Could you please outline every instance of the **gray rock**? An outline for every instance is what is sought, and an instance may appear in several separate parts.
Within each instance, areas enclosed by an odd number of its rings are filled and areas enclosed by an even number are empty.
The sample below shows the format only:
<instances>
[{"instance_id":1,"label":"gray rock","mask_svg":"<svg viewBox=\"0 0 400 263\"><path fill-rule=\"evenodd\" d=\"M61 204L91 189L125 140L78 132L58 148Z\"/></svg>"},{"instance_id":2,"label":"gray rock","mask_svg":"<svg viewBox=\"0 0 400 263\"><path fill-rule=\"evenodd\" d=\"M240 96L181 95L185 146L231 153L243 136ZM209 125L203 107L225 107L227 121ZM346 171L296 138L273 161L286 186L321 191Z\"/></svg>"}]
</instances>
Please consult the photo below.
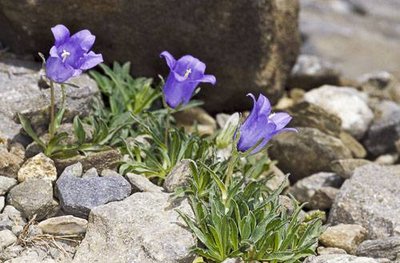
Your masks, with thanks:
<instances>
[{"instance_id":1,"label":"gray rock","mask_svg":"<svg viewBox=\"0 0 400 263\"><path fill-rule=\"evenodd\" d=\"M391 260L400 260L400 237L388 237L388 238L373 240L367 240L361 243L358 247L356 252L358 256L363 256L377 258L387 258Z\"/></svg>"},{"instance_id":2,"label":"gray rock","mask_svg":"<svg viewBox=\"0 0 400 263\"><path fill-rule=\"evenodd\" d=\"M55 164L58 172L60 173L67 167L79 162L82 164L84 172L92 168L96 168L97 171L101 173L105 169L116 169L122 157L118 150L111 149L107 150L98 152L90 152L85 156L79 155L64 159L54 159Z\"/></svg>"},{"instance_id":3,"label":"gray rock","mask_svg":"<svg viewBox=\"0 0 400 263\"><path fill-rule=\"evenodd\" d=\"M338 254L326 254L328 255L312 256L308 257L303 263L378 263L382 262L376 259L365 257L358 257L350 255Z\"/></svg>"},{"instance_id":4,"label":"gray rock","mask_svg":"<svg viewBox=\"0 0 400 263\"><path fill-rule=\"evenodd\" d=\"M331 63L316 56L303 54L298 57L296 63L292 69L288 84L289 87L302 88L300 89L308 90L316 88L325 84L335 85L339 85L340 81L340 73L336 66Z\"/></svg>"},{"instance_id":5,"label":"gray rock","mask_svg":"<svg viewBox=\"0 0 400 263\"><path fill-rule=\"evenodd\" d=\"M82 176L82 178L92 178L97 177L99 176L96 168L92 167L94 168L91 168L85 172Z\"/></svg>"},{"instance_id":6,"label":"gray rock","mask_svg":"<svg viewBox=\"0 0 400 263\"><path fill-rule=\"evenodd\" d=\"M20 210L25 217L31 219L35 214L37 215L36 219L39 220L43 219L56 213L58 208L58 204L53 198L53 191L52 184L49 180L35 179L31 179L26 181L19 184L10 190L7 197L7 204L9 204Z\"/></svg>"},{"instance_id":7,"label":"gray rock","mask_svg":"<svg viewBox=\"0 0 400 263\"><path fill-rule=\"evenodd\" d=\"M356 90L356 89L349 87L341 87L325 85L317 89L314 89L306 93L304 96L305 101L316 104L327 111L338 116L342 122L342 128L358 139L362 138L373 118L373 114L367 103L367 95Z\"/></svg>"},{"instance_id":8,"label":"gray rock","mask_svg":"<svg viewBox=\"0 0 400 263\"><path fill-rule=\"evenodd\" d=\"M186 200L182 201L177 207L169 202L170 195L163 193L136 193L123 201L115 202L94 208L90 214L88 228L86 236L79 247L74 258L74 262L122 263L129 262L154 263L160 262L165 263L186 262L188 263L193 261L193 256L190 252L190 248L196 244L196 240L188 229L182 226L183 221L175 210L177 209L192 216L191 208Z\"/></svg>"},{"instance_id":9,"label":"gray rock","mask_svg":"<svg viewBox=\"0 0 400 263\"><path fill-rule=\"evenodd\" d=\"M319 242L324 246L329 247L334 247L344 249L347 253L351 254L355 254L357 248L360 243L364 241L367 235L367 230L363 227L358 225L352 224L341 224L329 227L323 232L319 238Z\"/></svg>"},{"instance_id":10,"label":"gray rock","mask_svg":"<svg viewBox=\"0 0 400 263\"><path fill-rule=\"evenodd\" d=\"M341 69L345 77L354 79L365 73L380 70L385 70L391 72L399 76L400 68L398 61L400 61L400 51L395 49L400 38L400 33L397 29L400 25L400 19L396 11L400 9L400 3L396 0L379 1L373 0L326 0L322 1L318 0L301 0L300 26L304 41L302 48L302 53L307 54L312 54L327 60L332 61Z\"/></svg>"},{"instance_id":11,"label":"gray rock","mask_svg":"<svg viewBox=\"0 0 400 263\"><path fill-rule=\"evenodd\" d=\"M374 163L382 165L391 165L396 164L396 163L399 158L399 154L397 153L393 153L389 154L385 154L381 155L374 160Z\"/></svg>"},{"instance_id":12,"label":"gray rock","mask_svg":"<svg viewBox=\"0 0 400 263\"><path fill-rule=\"evenodd\" d=\"M0 195L4 195L14 186L18 183L16 179L2 176L0 176Z\"/></svg>"},{"instance_id":13,"label":"gray rock","mask_svg":"<svg viewBox=\"0 0 400 263\"><path fill-rule=\"evenodd\" d=\"M120 175L116 176L96 177L92 177L80 178L83 165L77 164L73 166L67 167L56 182L56 194L60 201L61 207L65 213L80 217L87 218L91 209L109 202L121 200L125 198L131 194L131 187L128 181L127 181Z\"/></svg>"},{"instance_id":14,"label":"gray rock","mask_svg":"<svg viewBox=\"0 0 400 263\"><path fill-rule=\"evenodd\" d=\"M32 179L40 179L54 181L57 179L57 171L55 166L53 160L48 157L42 153L40 153L27 160L18 171L18 181L21 182Z\"/></svg>"},{"instance_id":15,"label":"gray rock","mask_svg":"<svg viewBox=\"0 0 400 263\"><path fill-rule=\"evenodd\" d=\"M298 181L289 189L289 193L292 194L300 203L309 202L313 198L317 191L325 187L339 188L342 183L342 179L334 173L321 172L312 175L308 177L302 179ZM320 208L313 206L318 204L313 204L309 203L308 207L312 209L318 209ZM313 201L316 202L317 200Z\"/></svg>"},{"instance_id":16,"label":"gray rock","mask_svg":"<svg viewBox=\"0 0 400 263\"><path fill-rule=\"evenodd\" d=\"M331 247L318 247L317 250L318 255L322 255L335 254L346 254L348 253L344 250L339 248Z\"/></svg>"},{"instance_id":17,"label":"gray rock","mask_svg":"<svg viewBox=\"0 0 400 263\"><path fill-rule=\"evenodd\" d=\"M217 126L216 120L212 117L203 109L199 107L195 107L182 111L180 111L174 114L176 121L178 126L184 127L185 131L190 133L195 131L202 135L211 135L215 133Z\"/></svg>"},{"instance_id":18,"label":"gray rock","mask_svg":"<svg viewBox=\"0 0 400 263\"><path fill-rule=\"evenodd\" d=\"M323 171L331 172L330 163L335 160L342 159L351 158L351 151L344 145L340 139L327 135L316 129L312 128L299 128L299 133L283 133L273 138L270 144L271 146L268 150L271 158L278 161L278 166L284 173L290 173L289 179L293 182L318 172Z\"/></svg>"},{"instance_id":19,"label":"gray rock","mask_svg":"<svg viewBox=\"0 0 400 263\"><path fill-rule=\"evenodd\" d=\"M191 174L190 165L189 167L190 161L188 160L183 160L176 164L176 165L172 170L166 177L163 185L164 189L168 192L173 192L179 187L183 187L188 185Z\"/></svg>"},{"instance_id":20,"label":"gray rock","mask_svg":"<svg viewBox=\"0 0 400 263\"><path fill-rule=\"evenodd\" d=\"M1 119L4 120L0 125L0 130L9 138L15 137L19 132L21 126L15 122L16 118L15 114L19 112L27 116L35 129L46 127L49 121L48 112L50 94L49 89L41 89L39 86L40 74L44 74L38 72L40 65L35 63L17 60L10 60L4 59L0 64L0 82L8 89L2 89L0 93L0 105L2 105L0 112ZM65 116L65 121L70 120L77 115L87 115L91 110L91 102L99 93L96 83L86 75L82 75L69 81L79 86L81 88L67 87L66 91L67 96L66 105L67 110ZM58 104L61 100L61 93L58 86L56 89L56 98Z\"/></svg>"},{"instance_id":21,"label":"gray rock","mask_svg":"<svg viewBox=\"0 0 400 263\"><path fill-rule=\"evenodd\" d=\"M87 220L69 215L65 216L53 217L43 221L38 224L38 227L45 233L56 235L78 235L85 234L87 227Z\"/></svg>"},{"instance_id":22,"label":"gray rock","mask_svg":"<svg viewBox=\"0 0 400 263\"><path fill-rule=\"evenodd\" d=\"M9 225L2 229L11 229L14 227L22 227L26 224L26 220L23 217L20 211L19 211L14 207L10 205L7 205L4 209L2 214L0 214L0 218L1 216L4 221L1 222L7 223L6 222L10 223ZM1 229L1 225L0 227Z\"/></svg>"},{"instance_id":23,"label":"gray rock","mask_svg":"<svg viewBox=\"0 0 400 263\"><path fill-rule=\"evenodd\" d=\"M13 178L17 178L17 174L21 164L23 163L23 159L16 155L8 152L6 151L0 151L0 176L3 176ZM1 126L0 127L0 131L2 131Z\"/></svg>"},{"instance_id":24,"label":"gray rock","mask_svg":"<svg viewBox=\"0 0 400 263\"><path fill-rule=\"evenodd\" d=\"M17 241L17 237L9 230L1 230L0 233L0 251L9 246L15 242Z\"/></svg>"},{"instance_id":25,"label":"gray rock","mask_svg":"<svg viewBox=\"0 0 400 263\"><path fill-rule=\"evenodd\" d=\"M306 102L302 102L292 106L284 110L290 114L293 118L290 123L290 126L295 127L304 127L315 128L327 134L332 136L339 137L341 130L341 119L337 116L328 112L322 108L314 104Z\"/></svg>"},{"instance_id":26,"label":"gray rock","mask_svg":"<svg viewBox=\"0 0 400 263\"><path fill-rule=\"evenodd\" d=\"M339 176L345 179L346 179L350 178L353 173L353 171L357 168L367 164L373 163L369 161L364 159L343 159L341 160L337 160L332 162L330 168L331 166L332 171L336 173Z\"/></svg>"},{"instance_id":27,"label":"gray rock","mask_svg":"<svg viewBox=\"0 0 400 263\"><path fill-rule=\"evenodd\" d=\"M132 173L128 173L126 176L129 182L131 183L133 192L152 192L159 193L163 192L163 188L154 184L148 179L144 176Z\"/></svg>"},{"instance_id":28,"label":"gray rock","mask_svg":"<svg viewBox=\"0 0 400 263\"><path fill-rule=\"evenodd\" d=\"M367 149L372 155L377 156L385 153L392 152L396 152L396 147L395 142L400 139L400 106L395 103L391 101L383 101L377 105L374 110L375 112L375 117L372 123L364 140L364 144Z\"/></svg>"},{"instance_id":29,"label":"gray rock","mask_svg":"<svg viewBox=\"0 0 400 263\"><path fill-rule=\"evenodd\" d=\"M284 83L297 57L300 42L297 23L298 1L285 0L259 1L250 2L243 0L224 2L209 0L203 3L193 0L177 5L161 1L125 0L111 4L106 0L88 0L83 6L81 1L75 0L66 4L50 2L33 2L26 0L16 3L12 0L8 0L0 4L0 25L3 29L0 33L0 39L15 52L36 55L38 51L48 55L49 45L54 42L49 28L60 22L60 16L73 33L83 28L88 28L97 36L94 50L103 54L108 63L115 61L131 61L136 75L143 76L156 76L161 73L166 77L167 67L159 57L161 51L167 49L176 57L187 54L192 54L206 63L208 72L218 77L218 91L225 96L215 96L216 89L210 88L204 89L201 94L209 110L214 111L225 109L231 110L235 107L245 108L250 107L251 100L246 101L242 100L248 92L265 93L274 101L283 93ZM21 23L27 17L32 17L30 23ZM108 20L107 28L104 27L104 17ZM76 19L78 13L81 19Z\"/></svg>"},{"instance_id":30,"label":"gray rock","mask_svg":"<svg viewBox=\"0 0 400 263\"><path fill-rule=\"evenodd\" d=\"M391 100L396 102L400 102L400 84L396 77L390 73L386 71L378 71L376 72L368 73L361 76L358 80L360 82L359 86L362 90L370 95L370 96L385 100Z\"/></svg>"},{"instance_id":31,"label":"gray rock","mask_svg":"<svg viewBox=\"0 0 400 263\"><path fill-rule=\"evenodd\" d=\"M318 189L317 189L312 197L311 197L309 205L308 205L311 209L326 210L330 209L335 199L337 194L339 191L339 189L332 187L322 187Z\"/></svg>"},{"instance_id":32,"label":"gray rock","mask_svg":"<svg viewBox=\"0 0 400 263\"><path fill-rule=\"evenodd\" d=\"M400 202L398 192L400 188L400 167L396 166L381 166L373 164L360 167L356 169L350 179L345 181L338 194L330 212L329 218L329 222L334 225L341 223L346 224L356 224L361 225L368 230L368 239L382 238L395 235L400 235Z\"/></svg>"},{"instance_id":33,"label":"gray rock","mask_svg":"<svg viewBox=\"0 0 400 263\"><path fill-rule=\"evenodd\" d=\"M1 213L5 205L5 197L4 196L0 196L0 213Z\"/></svg>"}]
</instances>

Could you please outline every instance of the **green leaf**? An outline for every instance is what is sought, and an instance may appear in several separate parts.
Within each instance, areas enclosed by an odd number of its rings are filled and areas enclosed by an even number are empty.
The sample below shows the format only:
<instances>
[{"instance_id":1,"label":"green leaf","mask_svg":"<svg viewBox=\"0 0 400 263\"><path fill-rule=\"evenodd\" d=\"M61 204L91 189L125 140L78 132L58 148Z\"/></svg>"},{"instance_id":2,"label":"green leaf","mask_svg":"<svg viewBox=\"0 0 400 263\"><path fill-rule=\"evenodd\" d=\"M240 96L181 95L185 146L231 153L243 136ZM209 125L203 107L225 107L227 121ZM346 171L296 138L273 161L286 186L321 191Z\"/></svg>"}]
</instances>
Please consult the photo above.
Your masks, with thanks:
<instances>
[{"instance_id":1,"label":"green leaf","mask_svg":"<svg viewBox=\"0 0 400 263\"><path fill-rule=\"evenodd\" d=\"M28 119L22 114L19 113L17 114L20 122L25 132L40 146L43 150L46 149L46 145L37 135L33 130L33 129Z\"/></svg>"},{"instance_id":2,"label":"green leaf","mask_svg":"<svg viewBox=\"0 0 400 263\"><path fill-rule=\"evenodd\" d=\"M82 122L79 117L80 116L76 116L73 121L73 123L74 133L77 139L78 144L80 145L84 143L86 138L86 133L83 126Z\"/></svg>"}]
</instances>

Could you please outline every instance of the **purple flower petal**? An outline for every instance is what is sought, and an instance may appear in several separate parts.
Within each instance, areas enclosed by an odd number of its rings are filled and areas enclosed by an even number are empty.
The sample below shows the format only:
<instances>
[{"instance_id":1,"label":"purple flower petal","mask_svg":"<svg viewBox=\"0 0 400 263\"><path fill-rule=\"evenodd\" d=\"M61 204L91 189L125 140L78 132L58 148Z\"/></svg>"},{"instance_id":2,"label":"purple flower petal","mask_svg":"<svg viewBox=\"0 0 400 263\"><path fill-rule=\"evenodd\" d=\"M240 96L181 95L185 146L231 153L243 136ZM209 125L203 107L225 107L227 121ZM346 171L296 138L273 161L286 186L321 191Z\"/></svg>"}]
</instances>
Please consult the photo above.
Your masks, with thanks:
<instances>
[{"instance_id":1,"label":"purple flower petal","mask_svg":"<svg viewBox=\"0 0 400 263\"><path fill-rule=\"evenodd\" d=\"M196 87L198 83L196 82L187 82L189 81L184 82L176 80L175 75L170 73L164 86L164 93L165 99L167 103L171 108L175 108L178 106L182 104L187 104L190 100Z\"/></svg>"},{"instance_id":2,"label":"purple flower petal","mask_svg":"<svg viewBox=\"0 0 400 263\"><path fill-rule=\"evenodd\" d=\"M216 79L214 75L205 75L200 79L197 81L201 82L206 83L211 83L213 85L217 84L216 83Z\"/></svg>"},{"instance_id":3,"label":"purple flower petal","mask_svg":"<svg viewBox=\"0 0 400 263\"><path fill-rule=\"evenodd\" d=\"M90 31L85 29L78 32L71 36L71 41L76 44L80 46L83 51L88 52L92 47L95 41L96 37L93 35L92 35Z\"/></svg>"},{"instance_id":4,"label":"purple flower petal","mask_svg":"<svg viewBox=\"0 0 400 263\"><path fill-rule=\"evenodd\" d=\"M173 70L174 67L176 62L175 58L167 51L163 51L160 55L162 57L164 57L170 70Z\"/></svg>"},{"instance_id":5,"label":"purple flower petal","mask_svg":"<svg viewBox=\"0 0 400 263\"><path fill-rule=\"evenodd\" d=\"M49 51L51 57L59 57L58 50L56 46L54 46L50 49L50 53Z\"/></svg>"},{"instance_id":6,"label":"purple flower petal","mask_svg":"<svg viewBox=\"0 0 400 263\"><path fill-rule=\"evenodd\" d=\"M91 69L92 68L103 62L103 58L101 54L96 54L92 51L88 52L90 53L85 54L81 62L82 62L80 69L85 70Z\"/></svg>"},{"instance_id":7,"label":"purple flower petal","mask_svg":"<svg viewBox=\"0 0 400 263\"><path fill-rule=\"evenodd\" d=\"M277 130L283 129L290 121L292 118L288 113L280 112L279 113L275 113L270 115L269 118L277 127Z\"/></svg>"},{"instance_id":8,"label":"purple flower petal","mask_svg":"<svg viewBox=\"0 0 400 263\"><path fill-rule=\"evenodd\" d=\"M264 95L260 94L257 101L256 105L257 109L259 115L269 116L269 115L271 112L271 105L269 101Z\"/></svg>"},{"instance_id":9,"label":"purple flower petal","mask_svg":"<svg viewBox=\"0 0 400 263\"><path fill-rule=\"evenodd\" d=\"M261 140L263 141L251 152L254 153L264 147L265 145L272 136L273 131L274 131L276 126L272 123L268 123L266 118L264 116L260 116L260 118L256 121L246 127L242 126L240 129L240 136L239 141L237 146L240 151L244 152L248 150L254 146ZM258 124L263 123L263 126Z\"/></svg>"},{"instance_id":10,"label":"purple flower petal","mask_svg":"<svg viewBox=\"0 0 400 263\"><path fill-rule=\"evenodd\" d=\"M197 80L201 79L204 75L204 72L206 67L204 63L190 55L186 55L182 57L176 62L174 69L174 73L175 72L181 76L185 76L185 78L187 78L191 80Z\"/></svg>"},{"instance_id":11,"label":"purple flower petal","mask_svg":"<svg viewBox=\"0 0 400 263\"><path fill-rule=\"evenodd\" d=\"M61 59L59 58L51 57L47 59L46 66L46 76L50 79L58 83L60 83L64 82L73 76L75 72L74 68L67 64L63 63Z\"/></svg>"},{"instance_id":12,"label":"purple flower petal","mask_svg":"<svg viewBox=\"0 0 400 263\"><path fill-rule=\"evenodd\" d=\"M69 39L70 35L70 33L69 31L64 25L60 24L51 28L51 30L55 39L55 46L58 46L62 44Z\"/></svg>"}]
</instances>

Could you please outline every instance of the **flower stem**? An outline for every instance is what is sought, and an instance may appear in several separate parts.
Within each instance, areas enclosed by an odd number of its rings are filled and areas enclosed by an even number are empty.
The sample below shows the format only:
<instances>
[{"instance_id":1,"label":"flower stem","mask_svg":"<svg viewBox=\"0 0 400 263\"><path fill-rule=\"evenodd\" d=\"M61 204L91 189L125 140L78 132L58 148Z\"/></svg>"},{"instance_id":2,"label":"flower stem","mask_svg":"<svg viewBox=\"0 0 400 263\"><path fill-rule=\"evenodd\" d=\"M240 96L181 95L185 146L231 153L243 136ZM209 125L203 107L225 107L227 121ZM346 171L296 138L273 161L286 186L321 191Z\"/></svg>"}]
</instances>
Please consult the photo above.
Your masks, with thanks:
<instances>
[{"instance_id":1,"label":"flower stem","mask_svg":"<svg viewBox=\"0 0 400 263\"><path fill-rule=\"evenodd\" d=\"M55 127L54 123L55 119L55 97L54 82L50 80L50 117L49 132L49 136L50 136L49 140L50 140L54 137L55 133Z\"/></svg>"},{"instance_id":2,"label":"flower stem","mask_svg":"<svg viewBox=\"0 0 400 263\"><path fill-rule=\"evenodd\" d=\"M229 186L231 179L233 175L235 165L239 157L239 154L235 147L234 149L233 147L232 152L232 153L228 163L227 173L225 179L225 184L226 188L229 188Z\"/></svg>"},{"instance_id":3,"label":"flower stem","mask_svg":"<svg viewBox=\"0 0 400 263\"><path fill-rule=\"evenodd\" d=\"M167 112L165 122L165 129L164 140L166 147L167 149L168 147L168 142L169 144L168 139L169 135L170 123L171 110L168 106L167 108Z\"/></svg>"}]
</instances>

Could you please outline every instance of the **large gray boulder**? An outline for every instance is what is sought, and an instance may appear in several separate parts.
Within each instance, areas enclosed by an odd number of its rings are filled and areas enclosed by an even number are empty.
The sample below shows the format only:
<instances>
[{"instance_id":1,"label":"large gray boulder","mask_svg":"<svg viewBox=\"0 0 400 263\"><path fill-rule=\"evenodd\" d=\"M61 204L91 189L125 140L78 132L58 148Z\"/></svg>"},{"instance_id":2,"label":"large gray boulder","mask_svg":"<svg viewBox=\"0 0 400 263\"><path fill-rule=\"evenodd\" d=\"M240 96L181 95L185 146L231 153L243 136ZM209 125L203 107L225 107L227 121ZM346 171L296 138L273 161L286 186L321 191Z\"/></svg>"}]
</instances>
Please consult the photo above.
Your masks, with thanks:
<instances>
[{"instance_id":1,"label":"large gray boulder","mask_svg":"<svg viewBox=\"0 0 400 263\"><path fill-rule=\"evenodd\" d=\"M89 262L106 263L110 262L117 263L134 262L147 263L188 263L193 261L193 255L190 254L189 250L191 246L195 245L196 240L188 229L184 227L183 222L176 210L178 210L191 215L191 208L186 200L176 204L169 202L170 195L165 193L136 193L123 201L115 202L95 208L91 211L86 236L77 250L74 262L78 263L85 262Z\"/></svg>"},{"instance_id":2,"label":"large gray boulder","mask_svg":"<svg viewBox=\"0 0 400 263\"><path fill-rule=\"evenodd\" d=\"M361 225L368 230L368 239L383 238L396 235L400 237L400 198L399 194L400 184L400 166L381 166L373 164L366 165L356 169L350 179L346 180L337 195L329 216L329 223L334 225L342 223L345 224L356 224Z\"/></svg>"},{"instance_id":3,"label":"large gray boulder","mask_svg":"<svg viewBox=\"0 0 400 263\"><path fill-rule=\"evenodd\" d=\"M0 2L0 40L10 47L13 53L36 54L39 50L46 55L53 42L50 27L62 22L73 32L83 28L89 28L97 37L95 51L103 53L106 62L119 61L132 61L132 69L135 75L154 76L158 74L167 75L167 67L159 55L163 50L167 50L177 57L188 54L198 57L207 64L207 71L217 76L217 87L205 89L201 94L205 99L207 108L214 111L249 106L252 101L243 99L248 92L258 93L265 92L275 101L283 91L285 81L297 56L299 48L299 38L297 21L298 9L298 0L272 0L266 1L250 0L221 1L209 0L202 1L194 0L181 1L171 0L129 0L113 1L103 0L41 1L19 0L5 0ZM215 96L216 90L225 96Z\"/></svg>"},{"instance_id":4,"label":"large gray boulder","mask_svg":"<svg viewBox=\"0 0 400 263\"><path fill-rule=\"evenodd\" d=\"M50 97L50 91L46 86L43 81L40 81L40 76L44 73L37 71L41 68L39 64L20 60L10 59L2 59L0 63L0 132L7 138L14 138L19 132L21 127L17 122L16 113L22 113L30 119L31 123L34 128L46 128L49 120L48 113ZM99 93L96 83L86 75L82 75L68 81L78 86L81 88L66 87L66 110L65 120L70 120L77 115L87 115L91 109L91 102ZM59 87L56 88L56 99L58 106L61 101L61 92Z\"/></svg>"}]
</instances>

